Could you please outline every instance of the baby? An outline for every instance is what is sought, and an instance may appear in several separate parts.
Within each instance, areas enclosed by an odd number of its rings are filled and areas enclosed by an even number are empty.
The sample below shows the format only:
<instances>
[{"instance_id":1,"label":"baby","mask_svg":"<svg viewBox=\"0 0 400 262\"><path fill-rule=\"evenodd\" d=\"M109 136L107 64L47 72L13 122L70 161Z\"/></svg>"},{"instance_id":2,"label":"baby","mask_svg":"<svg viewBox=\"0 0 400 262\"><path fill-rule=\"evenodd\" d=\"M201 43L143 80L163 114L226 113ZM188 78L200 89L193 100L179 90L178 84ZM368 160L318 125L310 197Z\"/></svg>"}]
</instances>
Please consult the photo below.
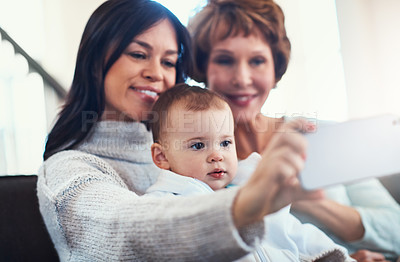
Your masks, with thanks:
<instances>
[{"instance_id":1,"label":"baby","mask_svg":"<svg viewBox=\"0 0 400 262\"><path fill-rule=\"evenodd\" d=\"M155 164L160 168L164 170L153 185L146 191L146 196L163 196L167 195L186 196L205 194L230 186L236 175L247 177L251 174L258 162L263 160L258 154L252 154L252 167L247 160L246 174L237 174L238 166L234 136L234 120L229 106L221 96L209 90L184 84L180 84L162 94L153 107L154 118L150 123L153 135L154 143L151 148L152 157ZM264 239L260 240L260 245L251 253L238 261L354 261L348 255L346 250L335 243L316 227L308 224L301 224L294 216L289 213L289 206L264 218L265 230Z\"/></svg>"},{"instance_id":2,"label":"baby","mask_svg":"<svg viewBox=\"0 0 400 262\"><path fill-rule=\"evenodd\" d=\"M158 121L153 120L151 126L154 143L151 148L153 161L159 168L172 171L166 175L162 175L154 186L148 190L152 192L162 184L169 183L173 184L178 191L168 187L167 191L179 195L184 194L179 190L183 190L189 194L211 192L225 187L232 181L236 174L238 164L234 138L234 126L233 117L229 105L217 94L205 89L180 85L162 95L153 108L153 112L157 115Z\"/></svg>"}]
</instances>

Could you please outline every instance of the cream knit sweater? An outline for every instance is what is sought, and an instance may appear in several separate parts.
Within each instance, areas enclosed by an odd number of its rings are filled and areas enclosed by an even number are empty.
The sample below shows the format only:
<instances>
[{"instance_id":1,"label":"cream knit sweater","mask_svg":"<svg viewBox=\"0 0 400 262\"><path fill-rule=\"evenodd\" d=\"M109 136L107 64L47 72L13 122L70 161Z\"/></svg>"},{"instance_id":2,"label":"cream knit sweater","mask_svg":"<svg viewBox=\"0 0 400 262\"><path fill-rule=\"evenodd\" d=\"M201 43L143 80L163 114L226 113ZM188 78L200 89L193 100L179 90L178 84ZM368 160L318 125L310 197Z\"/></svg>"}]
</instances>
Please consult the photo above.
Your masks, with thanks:
<instances>
[{"instance_id":1,"label":"cream knit sweater","mask_svg":"<svg viewBox=\"0 0 400 262\"><path fill-rule=\"evenodd\" d=\"M40 170L37 188L41 212L49 232L62 261L231 261L239 258L254 250L255 244L261 240L264 232L263 222L252 225L238 232L234 226L231 214L231 208L237 189L222 190L214 194L182 198L168 197L140 197L149 186L156 181L159 171L152 162L150 152L151 136L142 123L104 122L97 123L91 135L75 150L59 152L45 161Z\"/></svg>"}]
</instances>

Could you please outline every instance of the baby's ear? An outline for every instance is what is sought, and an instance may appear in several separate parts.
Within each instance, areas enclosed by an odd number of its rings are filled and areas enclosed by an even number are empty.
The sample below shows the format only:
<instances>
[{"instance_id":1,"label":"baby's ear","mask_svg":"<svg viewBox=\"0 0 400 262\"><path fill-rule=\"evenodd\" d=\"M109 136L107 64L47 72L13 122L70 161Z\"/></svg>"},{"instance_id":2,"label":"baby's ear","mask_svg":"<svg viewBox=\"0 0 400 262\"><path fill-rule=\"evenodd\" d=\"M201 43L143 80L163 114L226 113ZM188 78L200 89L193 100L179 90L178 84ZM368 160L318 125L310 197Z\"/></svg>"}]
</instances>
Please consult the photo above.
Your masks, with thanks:
<instances>
[{"instance_id":1,"label":"baby's ear","mask_svg":"<svg viewBox=\"0 0 400 262\"><path fill-rule=\"evenodd\" d=\"M169 162L168 161L165 155L161 144L157 143L153 143L151 147L151 152L153 161L156 165L157 166L162 169L169 170L170 168Z\"/></svg>"}]
</instances>

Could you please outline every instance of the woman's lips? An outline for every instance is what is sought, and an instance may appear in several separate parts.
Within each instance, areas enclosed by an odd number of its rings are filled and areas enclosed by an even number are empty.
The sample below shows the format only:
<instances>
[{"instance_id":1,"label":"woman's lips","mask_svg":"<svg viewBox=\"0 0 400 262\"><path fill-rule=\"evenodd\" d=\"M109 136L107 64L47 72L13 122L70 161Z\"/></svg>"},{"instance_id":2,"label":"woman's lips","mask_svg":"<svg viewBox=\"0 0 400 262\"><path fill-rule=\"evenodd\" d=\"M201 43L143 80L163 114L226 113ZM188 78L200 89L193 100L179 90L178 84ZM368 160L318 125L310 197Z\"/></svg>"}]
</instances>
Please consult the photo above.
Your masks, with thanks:
<instances>
[{"instance_id":1,"label":"woman's lips","mask_svg":"<svg viewBox=\"0 0 400 262\"><path fill-rule=\"evenodd\" d=\"M131 86L130 89L137 93L142 100L147 103L154 103L157 99L159 95L157 92L147 89L142 89L136 88Z\"/></svg>"},{"instance_id":2,"label":"woman's lips","mask_svg":"<svg viewBox=\"0 0 400 262\"><path fill-rule=\"evenodd\" d=\"M253 100L256 96L257 95L226 95L227 98L234 104L241 107L245 107L249 105Z\"/></svg>"}]
</instances>

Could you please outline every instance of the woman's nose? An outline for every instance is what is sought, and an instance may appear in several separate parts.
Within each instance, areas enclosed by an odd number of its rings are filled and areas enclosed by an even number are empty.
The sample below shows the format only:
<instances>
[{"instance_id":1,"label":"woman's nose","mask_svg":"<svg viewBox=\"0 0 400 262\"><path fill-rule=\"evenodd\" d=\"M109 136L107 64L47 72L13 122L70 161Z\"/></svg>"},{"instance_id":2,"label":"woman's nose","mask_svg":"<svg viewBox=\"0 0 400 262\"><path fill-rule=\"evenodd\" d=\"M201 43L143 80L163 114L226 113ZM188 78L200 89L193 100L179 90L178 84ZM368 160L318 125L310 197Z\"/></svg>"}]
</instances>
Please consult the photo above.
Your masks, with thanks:
<instances>
[{"instance_id":1,"label":"woman's nose","mask_svg":"<svg viewBox=\"0 0 400 262\"><path fill-rule=\"evenodd\" d=\"M143 71L143 77L147 79L154 82L157 81L161 81L163 77L162 73L162 69L161 64L155 61L150 61L146 66Z\"/></svg>"},{"instance_id":2,"label":"woman's nose","mask_svg":"<svg viewBox=\"0 0 400 262\"><path fill-rule=\"evenodd\" d=\"M237 64L233 74L232 83L235 87L240 87L242 88L252 84L251 70L250 69L248 64L243 62L242 62Z\"/></svg>"}]
</instances>

